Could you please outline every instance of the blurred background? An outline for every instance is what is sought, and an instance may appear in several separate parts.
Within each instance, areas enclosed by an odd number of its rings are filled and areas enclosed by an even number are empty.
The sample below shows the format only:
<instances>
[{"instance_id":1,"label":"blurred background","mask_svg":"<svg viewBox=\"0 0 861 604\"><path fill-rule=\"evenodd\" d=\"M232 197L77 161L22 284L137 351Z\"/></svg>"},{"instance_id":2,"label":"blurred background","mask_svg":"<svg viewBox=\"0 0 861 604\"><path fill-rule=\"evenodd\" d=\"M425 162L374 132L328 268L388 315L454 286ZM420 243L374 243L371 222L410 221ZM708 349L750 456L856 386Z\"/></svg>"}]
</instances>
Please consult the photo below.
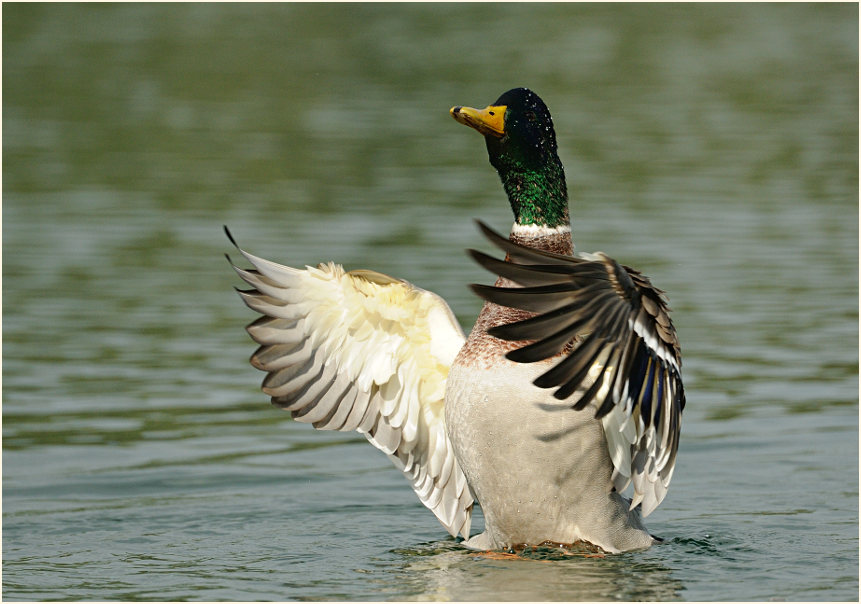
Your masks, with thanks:
<instances>
[{"instance_id":1,"label":"blurred background","mask_svg":"<svg viewBox=\"0 0 861 604\"><path fill-rule=\"evenodd\" d=\"M854 4L6 4L3 8L3 597L7 600L606 599L858 599L858 6ZM668 293L682 344L688 404L673 487L647 525L667 542L646 552L596 559L569 557L491 561L459 549L386 460L357 434L317 433L270 406L247 359L254 347L242 327L254 318L230 288L239 283L222 255L233 252L222 225L250 252L296 266L330 260L392 274L444 296L467 331L481 306L465 285L490 279L463 254L464 247L486 247L471 220L479 218L504 231L513 219L479 135L453 122L447 110L456 103L482 107L517 85L541 94L552 112L571 194L572 225L578 250L603 252L640 269Z\"/></svg>"}]
</instances>

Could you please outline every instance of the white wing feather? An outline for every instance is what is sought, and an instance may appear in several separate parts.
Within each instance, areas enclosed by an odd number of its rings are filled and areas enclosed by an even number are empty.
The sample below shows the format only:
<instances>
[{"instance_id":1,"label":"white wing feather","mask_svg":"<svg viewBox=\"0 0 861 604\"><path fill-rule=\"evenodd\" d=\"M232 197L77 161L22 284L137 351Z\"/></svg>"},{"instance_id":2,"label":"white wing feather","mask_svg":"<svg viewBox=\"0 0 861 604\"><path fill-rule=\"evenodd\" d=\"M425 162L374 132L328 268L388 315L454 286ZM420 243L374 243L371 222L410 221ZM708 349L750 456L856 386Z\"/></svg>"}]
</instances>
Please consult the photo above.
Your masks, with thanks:
<instances>
[{"instance_id":1,"label":"white wing feather","mask_svg":"<svg viewBox=\"0 0 861 604\"><path fill-rule=\"evenodd\" d=\"M444 421L444 392L449 369L465 338L448 306L438 295L374 271L347 271L332 262L303 270L277 264L239 250L255 269L233 268L253 289L239 292L247 306L264 315L246 328L253 339L261 345L251 358L252 365L268 373L261 389L272 397L273 404L289 411L297 421L310 423L317 429L361 432L402 471L421 500L453 536L469 537L473 500L446 433Z\"/></svg>"}]
</instances>

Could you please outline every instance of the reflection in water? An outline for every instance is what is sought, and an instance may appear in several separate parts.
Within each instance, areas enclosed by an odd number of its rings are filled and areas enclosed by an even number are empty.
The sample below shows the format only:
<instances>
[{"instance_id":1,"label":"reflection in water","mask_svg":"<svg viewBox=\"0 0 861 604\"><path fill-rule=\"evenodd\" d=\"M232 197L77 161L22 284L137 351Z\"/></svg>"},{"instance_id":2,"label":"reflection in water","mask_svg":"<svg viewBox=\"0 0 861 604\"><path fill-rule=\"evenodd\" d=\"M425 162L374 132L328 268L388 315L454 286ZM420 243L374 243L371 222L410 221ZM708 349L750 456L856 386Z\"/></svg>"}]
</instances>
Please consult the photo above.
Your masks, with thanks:
<instances>
[{"instance_id":1,"label":"reflection in water","mask_svg":"<svg viewBox=\"0 0 861 604\"><path fill-rule=\"evenodd\" d=\"M523 554L507 559L492 559L481 553L467 551L452 542L435 542L407 550L395 550L407 560L401 573L392 575L402 593L415 593L414 599L457 600L516 600L523 601L546 600L617 600L646 601L679 599L683 588L682 582L673 576L672 571L659 562L645 561L637 554L610 555L602 558L557 554L548 549L530 554ZM407 590L401 582L409 584Z\"/></svg>"}]
</instances>

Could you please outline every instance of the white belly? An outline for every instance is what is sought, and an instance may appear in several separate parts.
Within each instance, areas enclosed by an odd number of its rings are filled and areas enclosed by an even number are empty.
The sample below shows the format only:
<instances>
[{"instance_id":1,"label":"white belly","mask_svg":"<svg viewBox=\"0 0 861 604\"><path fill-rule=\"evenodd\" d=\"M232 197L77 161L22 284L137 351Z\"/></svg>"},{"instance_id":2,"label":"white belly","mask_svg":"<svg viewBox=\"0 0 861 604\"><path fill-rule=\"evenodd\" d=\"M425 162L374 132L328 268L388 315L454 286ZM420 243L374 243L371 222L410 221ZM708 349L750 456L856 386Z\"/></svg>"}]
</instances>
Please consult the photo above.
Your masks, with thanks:
<instances>
[{"instance_id":1,"label":"white belly","mask_svg":"<svg viewBox=\"0 0 861 604\"><path fill-rule=\"evenodd\" d=\"M643 530L638 514L628 514L628 505L611 487L612 466L600 421L595 419L593 406L581 411L571 410L571 402L557 401L549 391L532 386L532 380L550 366L544 363L528 365L507 362L501 367L482 369L454 364L448 377L446 396L446 425L455 453L485 517L485 534L471 544L481 548L497 548L548 541L567 543L585 540L611 552L648 547L654 540Z\"/></svg>"}]
</instances>

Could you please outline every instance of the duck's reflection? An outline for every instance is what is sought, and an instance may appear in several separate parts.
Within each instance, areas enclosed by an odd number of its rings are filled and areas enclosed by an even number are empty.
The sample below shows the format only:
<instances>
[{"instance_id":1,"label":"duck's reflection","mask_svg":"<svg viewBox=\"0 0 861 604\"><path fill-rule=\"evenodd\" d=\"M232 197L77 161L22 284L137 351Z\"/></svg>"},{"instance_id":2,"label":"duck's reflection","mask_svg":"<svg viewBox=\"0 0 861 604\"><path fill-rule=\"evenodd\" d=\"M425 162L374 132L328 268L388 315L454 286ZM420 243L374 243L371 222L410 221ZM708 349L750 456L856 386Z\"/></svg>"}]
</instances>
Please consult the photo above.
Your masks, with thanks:
<instances>
[{"instance_id":1,"label":"duck's reflection","mask_svg":"<svg viewBox=\"0 0 861 604\"><path fill-rule=\"evenodd\" d=\"M545 548L515 556L496 556L467 551L452 541L430 543L413 548L396 551L406 562L393 589L399 594L397 599L434 600L514 600L525 601L548 600L613 600L646 601L679 599L684 585L672 575L672 571L654 560L644 560L636 553L598 557L585 551L565 554Z\"/></svg>"}]
</instances>

